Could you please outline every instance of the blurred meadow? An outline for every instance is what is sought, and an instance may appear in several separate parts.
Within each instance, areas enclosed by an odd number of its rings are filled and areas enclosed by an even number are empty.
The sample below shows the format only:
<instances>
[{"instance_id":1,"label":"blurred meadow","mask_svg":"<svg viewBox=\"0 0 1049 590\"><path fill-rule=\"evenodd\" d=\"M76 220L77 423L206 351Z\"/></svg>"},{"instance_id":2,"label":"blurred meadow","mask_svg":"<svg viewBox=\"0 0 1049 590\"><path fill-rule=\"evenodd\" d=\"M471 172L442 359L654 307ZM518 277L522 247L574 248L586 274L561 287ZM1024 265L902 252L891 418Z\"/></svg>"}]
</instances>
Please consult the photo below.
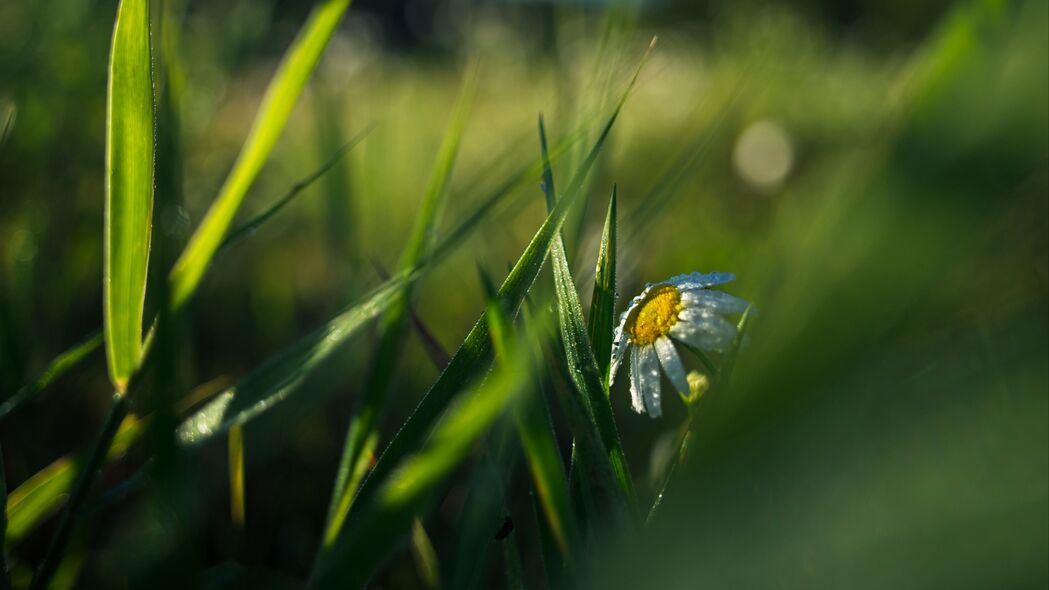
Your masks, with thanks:
<instances>
[{"instance_id":1,"label":"blurred meadow","mask_svg":"<svg viewBox=\"0 0 1049 590\"><path fill-rule=\"evenodd\" d=\"M0 497L6 496L0 588L1044 588L1049 583L1049 5L1046 2L793 2L686 0L123 1L121 22L146 53L118 52L115 0L0 3ZM684 402L664 380L662 418L632 412L626 366L605 397L609 353L598 345L602 236L612 227L615 319L645 284L696 271L735 273L737 280L717 287L753 304L736 347L707 365L681 354L715 383L699 401ZM289 47L311 52L302 91L207 256L179 258L223 194L253 125L267 127L265 96ZM145 290L144 311L103 289L103 275ZM121 176L139 162L155 189L120 194ZM120 237L145 230L145 251L121 269ZM120 110L137 79L155 121ZM556 190L544 180L537 117L543 113ZM121 218L120 198L153 207L143 227Z\"/></svg>"}]
</instances>

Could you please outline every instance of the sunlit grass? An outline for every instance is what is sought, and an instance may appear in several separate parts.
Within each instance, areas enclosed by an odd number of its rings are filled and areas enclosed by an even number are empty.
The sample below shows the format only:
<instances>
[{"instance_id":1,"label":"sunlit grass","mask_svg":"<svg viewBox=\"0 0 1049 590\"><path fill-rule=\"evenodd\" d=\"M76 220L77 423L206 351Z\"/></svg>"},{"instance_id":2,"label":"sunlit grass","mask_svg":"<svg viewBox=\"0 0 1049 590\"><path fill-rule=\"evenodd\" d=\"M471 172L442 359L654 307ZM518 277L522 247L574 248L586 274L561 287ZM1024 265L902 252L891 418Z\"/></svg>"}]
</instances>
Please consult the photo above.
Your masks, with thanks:
<instances>
[{"instance_id":1,"label":"sunlit grass","mask_svg":"<svg viewBox=\"0 0 1049 590\"><path fill-rule=\"evenodd\" d=\"M121 93L107 95L81 80L84 116L70 124L32 70L11 70L26 90L0 91L0 179L8 196L0 223L0 366L3 443L4 557L13 587L254 585L279 578L307 587L674 587L695 582L714 587L913 587L999 584L1038 587L1049 575L1044 525L1049 495L1046 445L1047 155L1046 10L1040 3L961 3L920 36L883 46L832 29L792 8L739 7L696 19L711 26L698 31L607 8L581 12L561 7L533 22L491 8L465 11L441 57L383 50L375 20L342 0L291 11L295 26L249 2L231 9L172 5L153 11L156 44L126 47L118 25L110 61L90 70L158 105L146 115ZM609 387L613 331L630 298L648 282L691 271L734 271L740 278L726 289L755 304L736 324L731 347L685 355L691 393L677 395L664 379L661 419L631 413L628 366ZM69 22L113 30L112 16L70 15ZM69 23L39 33L68 51ZM120 75L135 63L155 81L149 88ZM154 183L111 182L130 169ZM232 54L264 42L264 60ZM153 130L133 143L120 129ZM122 12L149 4L124 0Z\"/></svg>"}]
</instances>

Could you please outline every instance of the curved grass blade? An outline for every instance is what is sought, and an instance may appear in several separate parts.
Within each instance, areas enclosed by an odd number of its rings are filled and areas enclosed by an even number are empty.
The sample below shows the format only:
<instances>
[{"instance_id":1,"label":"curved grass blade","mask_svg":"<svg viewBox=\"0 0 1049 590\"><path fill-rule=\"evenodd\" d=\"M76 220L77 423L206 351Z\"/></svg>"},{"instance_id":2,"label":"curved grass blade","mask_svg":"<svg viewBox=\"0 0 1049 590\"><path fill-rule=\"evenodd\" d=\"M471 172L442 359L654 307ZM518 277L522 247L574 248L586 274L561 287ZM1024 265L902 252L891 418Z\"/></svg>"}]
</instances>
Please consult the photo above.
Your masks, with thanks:
<instances>
[{"instance_id":1,"label":"curved grass blade","mask_svg":"<svg viewBox=\"0 0 1049 590\"><path fill-rule=\"evenodd\" d=\"M418 573L427 589L436 590L440 587L440 570L437 555L433 545L420 519L416 518L412 524L411 539L412 554Z\"/></svg>"},{"instance_id":2,"label":"curved grass blade","mask_svg":"<svg viewBox=\"0 0 1049 590\"><path fill-rule=\"evenodd\" d=\"M62 457L31 477L10 493L6 505L6 513L9 519L6 535L6 541L13 544L22 540L44 519L60 507L76 477L88 457L82 454L76 457ZM111 460L124 454L130 446L140 439L145 430L145 421L127 417L120 426L106 460Z\"/></svg>"},{"instance_id":3,"label":"curved grass blade","mask_svg":"<svg viewBox=\"0 0 1049 590\"><path fill-rule=\"evenodd\" d=\"M59 459L24 482L9 495L5 513L14 525L9 527L7 541L13 543L20 541L63 504L69 493L70 489L88 456L83 454L76 456L67 456ZM107 463L118 459L134 444L142 438L149 418L128 417L122 423L105 459ZM222 380L216 380L201 385L188 395L179 405L181 411L213 396L222 389Z\"/></svg>"},{"instance_id":4,"label":"curved grass blade","mask_svg":"<svg viewBox=\"0 0 1049 590\"><path fill-rule=\"evenodd\" d=\"M0 405L0 421L42 392L60 377L77 366L103 343L102 331L97 331L79 343L55 357L44 371L33 381L23 386ZM310 186L325 174L351 149L363 140L373 127L369 127L348 142L319 167L295 183L279 198L260 213L229 233L215 255L223 253L246 237L251 235L299 196ZM426 341L427 350L434 354L441 350L435 342ZM426 329L419 324L417 328ZM425 338L430 335L420 334Z\"/></svg>"},{"instance_id":5,"label":"curved grass blade","mask_svg":"<svg viewBox=\"0 0 1049 590\"><path fill-rule=\"evenodd\" d=\"M513 409L513 419L532 477L533 486L537 493L550 532L555 541L564 561L570 563L573 559L573 554L578 545L578 534L575 528L575 520L571 513L564 467L543 398L539 397L539 388L532 393L519 399ZM509 339L510 322L503 310L497 303L490 302L487 311L488 321L497 353L506 363L511 343Z\"/></svg>"},{"instance_id":6,"label":"curved grass blade","mask_svg":"<svg viewBox=\"0 0 1049 590\"><path fill-rule=\"evenodd\" d=\"M397 463L421 443L423 438L454 396L470 382L482 376L487 370L492 357L486 321L483 315L473 327L445 370L423 398L385 450L359 490L358 498L366 498ZM511 318L515 316L538 274L571 206L579 199L586 197L580 189L582 180L573 183L563 198L558 201L504 281L499 290L499 299ZM605 141L636 81L640 70L640 65L580 169L579 177L585 177L601 150Z\"/></svg>"},{"instance_id":7,"label":"curved grass blade","mask_svg":"<svg viewBox=\"0 0 1049 590\"><path fill-rule=\"evenodd\" d=\"M252 235L266 222L282 210L294 200L306 189L332 169L350 150L362 141L373 129L375 125L370 125L333 152L331 157L315 170L305 177L296 182L285 194L272 203L261 212L248 221L234 229L229 231L221 243L216 254L221 252L245 237Z\"/></svg>"},{"instance_id":8,"label":"curved grass blade","mask_svg":"<svg viewBox=\"0 0 1049 590\"><path fill-rule=\"evenodd\" d=\"M230 173L211 207L172 270L170 277L172 310L178 310L195 291L205 271L222 241L244 197L268 158L290 116L291 112L351 0L324 0L313 8L306 22L284 57L269 85L250 132Z\"/></svg>"},{"instance_id":9,"label":"curved grass blade","mask_svg":"<svg viewBox=\"0 0 1049 590\"><path fill-rule=\"evenodd\" d=\"M33 381L23 386L14 394L0 405L0 421L28 401L40 393L62 376L78 365L101 345L103 340L101 331L92 334L87 338L55 357L39 376Z\"/></svg>"},{"instance_id":10,"label":"curved grass blade","mask_svg":"<svg viewBox=\"0 0 1049 590\"><path fill-rule=\"evenodd\" d=\"M403 341L410 308L411 284L405 284L402 290L394 296L381 321L380 340L367 375L360 404L350 421L330 502L327 527L324 538L325 546L333 541L347 514L359 479L350 477L354 473L362 474L370 462L370 455L377 441L376 426L384 411ZM451 175L475 92L478 75L477 63L473 62L467 66L456 108L439 151L426 193L420 205L413 229L400 259L399 270L404 272L414 267L431 244L434 230Z\"/></svg>"},{"instance_id":11,"label":"curved grass blade","mask_svg":"<svg viewBox=\"0 0 1049 590\"><path fill-rule=\"evenodd\" d=\"M137 381L133 381L129 384L131 393L127 395L115 391L107 416L100 432L87 455L85 461L76 470L69 497L46 553L30 585L30 590L42 590L50 587L52 579L63 558L76 521L99 470L113 448L119 428L127 414L129 407L129 400L134 390L138 388Z\"/></svg>"},{"instance_id":12,"label":"curved grass blade","mask_svg":"<svg viewBox=\"0 0 1049 590\"><path fill-rule=\"evenodd\" d=\"M520 452L516 433L510 427L509 420L504 419L491 427L490 431L478 444L481 456L473 467L462 509L457 516L454 537L448 541L451 555L450 570L445 587L466 590L481 588L485 574L489 569L492 549L493 533L497 533L507 511L506 484L515 469Z\"/></svg>"},{"instance_id":13,"label":"curved grass blade","mask_svg":"<svg viewBox=\"0 0 1049 590\"><path fill-rule=\"evenodd\" d=\"M578 543L578 534L575 528L576 519L572 514L568 493L568 485L563 461L557 446L548 412L542 399L537 393L519 401L513 414L524 453L527 459L535 490L550 532L564 561L571 562Z\"/></svg>"},{"instance_id":14,"label":"curved grass blade","mask_svg":"<svg viewBox=\"0 0 1049 590\"><path fill-rule=\"evenodd\" d=\"M581 307L564 250L563 240L558 235L550 251L554 274L559 330L564 347L565 363L575 390L580 396L591 424L596 428L622 495L618 500L635 509L636 499L631 478L610 405L586 330ZM543 186L548 206L558 202L546 147L545 125L540 115L539 122L540 144L545 165ZM580 170L573 180L573 186L581 186L585 180L585 170ZM598 469L596 476L606 472Z\"/></svg>"},{"instance_id":15,"label":"curved grass blade","mask_svg":"<svg viewBox=\"0 0 1049 590\"><path fill-rule=\"evenodd\" d=\"M350 588L363 587L375 569L398 544L408 530L415 515L424 513L434 500L441 483L466 456L476 440L532 382L534 369L530 360L533 356L526 345L516 342L511 357L472 393L450 409L421 450L409 456L405 456L373 495L368 497L360 512L362 518L348 521L333 545L319 555L307 588Z\"/></svg>"},{"instance_id":16,"label":"curved grass blade","mask_svg":"<svg viewBox=\"0 0 1049 590\"><path fill-rule=\"evenodd\" d=\"M276 356L186 420L179 428L181 444L195 445L222 433L235 424L243 424L273 407L293 392L307 375L368 320L383 312L404 284L417 280L435 263L451 253L504 198L540 170L541 164L538 160L511 177L489 195L447 236L409 272L401 272L369 292L323 326ZM523 288L520 283L530 275L532 281L542 263L536 252L539 246L535 244L529 252L527 270L519 270L512 283L514 292ZM461 359L454 372L464 371L468 361ZM451 371L455 362L454 357L445 373ZM549 234L549 228L539 233Z\"/></svg>"},{"instance_id":17,"label":"curved grass blade","mask_svg":"<svg viewBox=\"0 0 1049 590\"><path fill-rule=\"evenodd\" d=\"M119 5L113 33L108 76L106 154L103 290L104 294L104 328L109 375L118 392L123 392L141 357L143 312L149 254L153 203L155 127L150 34L149 0L122 0Z\"/></svg>"},{"instance_id":18,"label":"curved grass blade","mask_svg":"<svg viewBox=\"0 0 1049 590\"><path fill-rule=\"evenodd\" d=\"M593 292L588 320L588 333L606 394L608 396L609 370L611 358L613 334L615 324L616 278L617 188L614 184L607 212L596 265Z\"/></svg>"}]
</instances>

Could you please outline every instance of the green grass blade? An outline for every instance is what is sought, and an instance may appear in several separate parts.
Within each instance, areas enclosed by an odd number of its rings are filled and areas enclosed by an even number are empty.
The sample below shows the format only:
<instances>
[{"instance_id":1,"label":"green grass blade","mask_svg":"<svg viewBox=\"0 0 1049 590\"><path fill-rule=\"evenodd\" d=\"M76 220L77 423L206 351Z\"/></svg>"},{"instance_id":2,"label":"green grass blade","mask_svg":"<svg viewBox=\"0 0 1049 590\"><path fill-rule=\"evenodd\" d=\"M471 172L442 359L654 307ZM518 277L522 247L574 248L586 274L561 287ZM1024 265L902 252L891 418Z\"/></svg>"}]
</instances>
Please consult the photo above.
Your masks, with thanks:
<instances>
[{"instance_id":1,"label":"green grass blade","mask_svg":"<svg viewBox=\"0 0 1049 590\"><path fill-rule=\"evenodd\" d=\"M10 493L6 503L6 512L8 519L8 527L6 533L6 541L13 544L22 540L44 519L60 507L86 458L85 454L75 457L64 457L57 460L25 481ZM107 458L112 459L123 455L132 444L140 439L145 430L143 422L129 417L121 424Z\"/></svg>"},{"instance_id":2,"label":"green grass blade","mask_svg":"<svg viewBox=\"0 0 1049 590\"><path fill-rule=\"evenodd\" d=\"M565 562L571 562L579 541L574 517L571 513L564 465L557 445L549 415L543 398L539 397L541 391L537 388L531 395L523 396L514 406L513 417L523 451L528 463L533 483L549 529ZM487 316L498 355L506 359L509 342L509 320L499 305L489 303Z\"/></svg>"},{"instance_id":3,"label":"green grass blade","mask_svg":"<svg viewBox=\"0 0 1049 590\"><path fill-rule=\"evenodd\" d=\"M219 434L225 433L230 427L244 424L263 412L267 411L293 393L303 381L368 321L384 311L407 282L416 279L419 273L402 273L373 290L316 330L275 356L187 419L178 427L178 438L182 444L197 445Z\"/></svg>"},{"instance_id":4,"label":"green grass blade","mask_svg":"<svg viewBox=\"0 0 1049 590\"><path fill-rule=\"evenodd\" d=\"M123 392L141 357L143 312L149 256L153 202L155 128L150 33L149 0L122 0L119 5L112 38L107 93L107 111L103 288L104 294L104 328L109 375L117 390Z\"/></svg>"},{"instance_id":5,"label":"green grass blade","mask_svg":"<svg viewBox=\"0 0 1049 590\"><path fill-rule=\"evenodd\" d=\"M506 572L507 590L527 590L527 585L524 575L524 568L522 560L516 532L511 531L503 541L503 554Z\"/></svg>"},{"instance_id":6,"label":"green grass blade","mask_svg":"<svg viewBox=\"0 0 1049 590\"><path fill-rule=\"evenodd\" d=\"M352 473L362 473L370 459L370 452L365 448L374 444L376 426L384 411L393 377L404 339L411 304L409 283L394 297L382 320L380 341L366 378L361 401L349 425L330 503L327 529L324 538L325 545L330 544L338 533L349 509L356 486L349 486ZM430 180L411 233L400 260L399 270L405 272L416 266L430 245L440 209L452 172L476 89L478 70L476 62L472 62L466 69L458 102L438 154Z\"/></svg>"},{"instance_id":7,"label":"green grass blade","mask_svg":"<svg viewBox=\"0 0 1049 590\"><path fill-rule=\"evenodd\" d=\"M55 381L77 366L103 343L102 331L97 331L53 359L41 374L34 380L24 385L14 394L0 404L0 421L41 393ZM229 233L216 254L221 254L237 244L244 238L254 234L267 222L299 196L310 186L329 171L348 151L362 141L371 128L370 126L348 142L319 167L295 183L279 198L260 213ZM435 342L427 341L426 345L429 352L437 354L440 348L434 348ZM427 332L419 335L424 338L431 337Z\"/></svg>"},{"instance_id":8,"label":"green grass blade","mask_svg":"<svg viewBox=\"0 0 1049 590\"><path fill-rule=\"evenodd\" d=\"M50 587L52 579L63 560L75 524L96 476L112 449L120 426L127 415L131 394L126 395L116 392L113 396L108 413L101 430L84 462L76 472L75 480L72 484L70 494L46 553L30 585L30 590L43 590ZM137 389L136 382L131 381L131 390Z\"/></svg>"},{"instance_id":9,"label":"green grass blade","mask_svg":"<svg viewBox=\"0 0 1049 590\"><path fill-rule=\"evenodd\" d=\"M486 321L482 316L475 324L443 373L427 393L380 457L374 468L362 484L357 496L366 497L400 460L420 444L423 438L454 396L469 383L485 373L491 360L491 352ZM499 298L511 317L515 316L538 274L571 206L579 199L586 197L580 189L583 180L577 180L554 207L504 281L499 290ZM640 72L640 65L580 169L582 178L594 163ZM441 252L442 248L438 246L434 253Z\"/></svg>"},{"instance_id":10,"label":"green grass blade","mask_svg":"<svg viewBox=\"0 0 1049 590\"><path fill-rule=\"evenodd\" d=\"M533 489L530 494L532 514L538 533L543 570L547 588L555 589L560 587L564 571L562 557L558 544L549 526L549 522L543 515L543 509L537 496L537 492Z\"/></svg>"},{"instance_id":11,"label":"green grass blade","mask_svg":"<svg viewBox=\"0 0 1049 590\"><path fill-rule=\"evenodd\" d=\"M563 241L559 235L554 241L551 252L557 302L558 320L561 338L564 345L565 363L575 390L579 393L591 423L595 426L622 494L621 499L633 508L636 501L631 477L615 423L611 408L586 329L578 296L564 250ZM544 122L541 116L539 122L540 143L545 164L543 185L549 207L552 203L558 204L552 172L546 150L546 138ZM577 172L574 183L581 187L585 179L585 169ZM598 474L605 472L599 469Z\"/></svg>"},{"instance_id":12,"label":"green grass blade","mask_svg":"<svg viewBox=\"0 0 1049 590\"><path fill-rule=\"evenodd\" d=\"M448 541L451 567L445 586L449 588L470 590L482 587L482 581L490 567L493 537L505 521L507 510L507 482L513 475L520 453L516 432L508 419L496 424L479 444L481 456L474 465L461 511L457 514L454 538Z\"/></svg>"},{"instance_id":13,"label":"green grass blade","mask_svg":"<svg viewBox=\"0 0 1049 590\"><path fill-rule=\"evenodd\" d=\"M420 578L428 590L437 590L440 585L440 570L439 563L435 549L420 519L416 518L412 523L411 540L412 554Z\"/></svg>"},{"instance_id":14,"label":"green grass blade","mask_svg":"<svg viewBox=\"0 0 1049 590\"><path fill-rule=\"evenodd\" d=\"M243 428L239 426L231 427L228 433L228 460L230 495L230 508L231 520L235 528L242 534L245 526L245 504L244 445Z\"/></svg>"},{"instance_id":15,"label":"green grass blade","mask_svg":"<svg viewBox=\"0 0 1049 590\"><path fill-rule=\"evenodd\" d=\"M594 281L594 286L588 321L588 333L606 394L608 394L609 370L612 348L613 333L615 324L616 282L617 187L613 186L599 249Z\"/></svg>"},{"instance_id":16,"label":"green grass blade","mask_svg":"<svg viewBox=\"0 0 1049 590\"><path fill-rule=\"evenodd\" d=\"M578 542L578 534L575 528L575 518L572 514L568 493L568 486L564 464L555 439L549 415L543 401L537 393L521 400L515 410L515 422L537 495L550 531L564 559L570 562Z\"/></svg>"},{"instance_id":17,"label":"green grass blade","mask_svg":"<svg viewBox=\"0 0 1049 590\"><path fill-rule=\"evenodd\" d=\"M538 172L540 165L537 159L535 165L530 165L512 176L490 194L423 258L412 271L399 273L363 296L326 324L273 358L267 363L247 376L242 382L227 390L182 423L178 432L182 444L195 445L224 432L234 424L243 424L273 407L293 392L307 375L329 357L331 353L368 320L382 313L405 284L418 279L435 263L451 253L502 201L505 196L526 182L532 171ZM528 262L503 285L515 293L525 288L524 280L530 285L542 264L538 251L540 244L532 244L524 257ZM465 371L469 362L461 358L453 374ZM551 229L539 230L548 240ZM454 357L445 373L453 370Z\"/></svg>"},{"instance_id":18,"label":"green grass blade","mask_svg":"<svg viewBox=\"0 0 1049 590\"><path fill-rule=\"evenodd\" d=\"M0 404L0 421L40 393L58 379L78 365L101 345L103 340L101 330L91 335L55 357L37 378L23 386L14 394Z\"/></svg>"},{"instance_id":19,"label":"green grass blade","mask_svg":"<svg viewBox=\"0 0 1049 590\"><path fill-rule=\"evenodd\" d=\"M224 237L244 197L271 153L289 118L293 108L351 0L325 0L315 5L302 29L286 53L267 90L248 136L236 161L219 194L172 270L171 277L171 307L178 310L194 292Z\"/></svg>"},{"instance_id":20,"label":"green grass blade","mask_svg":"<svg viewBox=\"0 0 1049 590\"><path fill-rule=\"evenodd\" d=\"M411 455L405 455L387 479L365 500L359 513L361 517L348 522L333 545L319 555L307 588L350 588L363 587L375 569L398 544L410 527L412 520L432 503L442 482L464 459L478 438L531 383L535 372L527 346L519 345L514 347L511 358L457 405L449 410L421 450Z\"/></svg>"},{"instance_id":21,"label":"green grass blade","mask_svg":"<svg viewBox=\"0 0 1049 590\"><path fill-rule=\"evenodd\" d=\"M67 499L70 489L88 457L84 454L74 456L67 456L57 460L25 481L9 495L6 512L11 520L7 540L12 543L20 541L60 507ZM123 456L131 446L142 439L148 418L127 417L120 426L106 457L106 462L112 462ZM219 389L213 381L193 390L179 406L190 407L217 394Z\"/></svg>"},{"instance_id":22,"label":"green grass blade","mask_svg":"<svg viewBox=\"0 0 1049 590\"><path fill-rule=\"evenodd\" d=\"M369 126L337 149L329 159L305 177L293 184L285 194L272 203L261 212L243 224L230 231L222 241L216 253L219 253L246 237L252 235L266 222L286 207L315 182L331 170L342 158L368 135L374 126Z\"/></svg>"}]
</instances>

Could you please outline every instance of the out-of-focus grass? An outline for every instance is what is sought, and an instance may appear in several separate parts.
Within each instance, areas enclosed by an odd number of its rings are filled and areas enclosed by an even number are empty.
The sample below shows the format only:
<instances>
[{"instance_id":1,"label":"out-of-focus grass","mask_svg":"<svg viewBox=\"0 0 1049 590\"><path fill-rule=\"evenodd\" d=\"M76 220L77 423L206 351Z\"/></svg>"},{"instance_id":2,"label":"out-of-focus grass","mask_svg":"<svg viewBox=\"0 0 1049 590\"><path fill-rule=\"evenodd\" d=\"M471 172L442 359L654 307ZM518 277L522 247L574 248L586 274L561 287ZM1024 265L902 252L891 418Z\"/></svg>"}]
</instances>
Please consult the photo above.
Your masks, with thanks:
<instances>
[{"instance_id":1,"label":"out-of-focus grass","mask_svg":"<svg viewBox=\"0 0 1049 590\"><path fill-rule=\"evenodd\" d=\"M481 53L486 63L439 232L442 236L517 164L535 159L534 114L544 111L555 139L586 121L592 137L632 58L655 31L661 41L590 180L590 196L601 202L618 183L618 288L627 297L645 282L690 270L733 270L741 280L730 290L758 304L750 345L740 356L732 388L701 401L690 463L676 478L650 531L627 547L607 547L589 578L595 586L1044 586L1047 572L1047 265L1047 14L1040 3L970 4L946 11L940 26L873 44L801 8L723 6L677 25L644 16L619 24L602 50L603 14L559 10L553 37L498 10L474 12L453 52L440 56L384 49L376 19L352 9L244 205L244 216L260 211L294 181L326 159L351 131L376 124L328 182L316 185L214 267L189 309L179 366L181 382L198 383L219 375L240 377L378 283L370 260L395 268L456 95L461 68L456 54ZM59 353L101 325L104 58L113 20L64 1L47 9L16 1L0 7L0 113L16 112L0 156L0 396L5 400ZM196 566L211 580L232 579L234 557L304 578L316 549L346 418L354 405L370 342L364 334L303 386L329 394L302 396L245 427L248 514L243 555L231 555L231 529L186 515ZM183 21L181 107L185 202L157 208L155 225L165 238L182 245L202 217L241 145L280 48L286 47L306 10L243 1L226 6L190 6ZM546 214L532 185L416 286L418 313L446 347L454 350L486 303L474 268L502 276ZM108 395L104 367L89 363L53 384L51 395L6 417L0 431L11 490L59 457L88 444ZM134 496L95 523L99 541L81 579L115 586L137 531L158 531L164 512L130 519ZM671 402L660 422L633 415L619 385L610 398L643 507L657 491L644 483L655 440L675 429L685 409ZM383 434L387 441L437 375L421 347L408 338ZM586 213L576 248L576 225L567 226L567 252L582 302L588 300L604 209L595 205ZM456 563L454 529L471 476L459 472L426 526L442 566ZM214 445L198 452L192 489L208 515L228 513L224 452ZM526 524L531 506L515 495L510 499L527 579L538 580L536 526ZM407 553L386 564L383 584L417 586ZM48 528L9 549L14 562L34 562L46 544ZM579 154L553 164L560 179L575 169Z\"/></svg>"}]
</instances>

